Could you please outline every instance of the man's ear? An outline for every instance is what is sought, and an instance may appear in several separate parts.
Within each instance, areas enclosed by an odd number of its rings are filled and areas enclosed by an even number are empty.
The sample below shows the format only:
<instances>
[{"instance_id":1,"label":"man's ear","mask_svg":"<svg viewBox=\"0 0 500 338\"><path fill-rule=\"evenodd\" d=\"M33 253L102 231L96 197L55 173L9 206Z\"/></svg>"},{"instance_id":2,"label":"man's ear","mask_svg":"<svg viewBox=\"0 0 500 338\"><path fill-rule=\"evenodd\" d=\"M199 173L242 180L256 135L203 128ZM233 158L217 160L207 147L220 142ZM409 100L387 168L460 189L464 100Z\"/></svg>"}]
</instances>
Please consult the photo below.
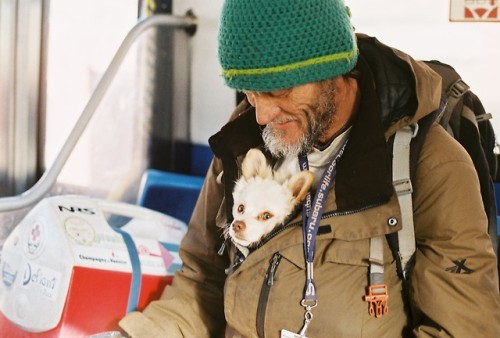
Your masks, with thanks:
<instances>
[{"instance_id":1,"label":"man's ear","mask_svg":"<svg viewBox=\"0 0 500 338\"><path fill-rule=\"evenodd\" d=\"M288 183L288 187L292 193L292 194L295 199L296 203L300 203L304 200L314 181L314 174L308 170L304 170L293 175L290 179Z\"/></svg>"},{"instance_id":2,"label":"man's ear","mask_svg":"<svg viewBox=\"0 0 500 338\"><path fill-rule=\"evenodd\" d=\"M245 91L243 92L246 96L247 101L251 106L255 107L255 96L254 92L249 92Z\"/></svg>"},{"instance_id":3,"label":"man's ear","mask_svg":"<svg viewBox=\"0 0 500 338\"><path fill-rule=\"evenodd\" d=\"M248 180L249 178L259 176L265 179L272 176L272 169L267 163L266 157L260 150L256 148L251 148L247 153L243 161L242 166L242 173L244 178Z\"/></svg>"}]
</instances>

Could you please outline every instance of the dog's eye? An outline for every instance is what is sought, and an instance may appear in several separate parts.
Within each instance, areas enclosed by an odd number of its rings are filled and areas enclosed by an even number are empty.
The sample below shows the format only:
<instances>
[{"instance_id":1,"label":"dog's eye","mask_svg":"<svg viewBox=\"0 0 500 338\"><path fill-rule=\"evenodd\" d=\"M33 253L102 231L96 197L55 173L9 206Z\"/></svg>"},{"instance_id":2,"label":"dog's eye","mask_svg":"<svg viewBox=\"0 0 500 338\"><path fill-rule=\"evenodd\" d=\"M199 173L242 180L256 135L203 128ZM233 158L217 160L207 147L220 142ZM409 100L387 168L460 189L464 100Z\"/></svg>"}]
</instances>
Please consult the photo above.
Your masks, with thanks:
<instances>
[{"instance_id":1,"label":"dog's eye","mask_svg":"<svg viewBox=\"0 0 500 338\"><path fill-rule=\"evenodd\" d=\"M240 204L237 209L237 210L239 213L243 213L245 209L244 205Z\"/></svg>"},{"instance_id":2,"label":"dog's eye","mask_svg":"<svg viewBox=\"0 0 500 338\"><path fill-rule=\"evenodd\" d=\"M268 220L272 218L273 216L273 214L269 212L265 211L267 212L264 212L259 216L261 220Z\"/></svg>"}]
</instances>

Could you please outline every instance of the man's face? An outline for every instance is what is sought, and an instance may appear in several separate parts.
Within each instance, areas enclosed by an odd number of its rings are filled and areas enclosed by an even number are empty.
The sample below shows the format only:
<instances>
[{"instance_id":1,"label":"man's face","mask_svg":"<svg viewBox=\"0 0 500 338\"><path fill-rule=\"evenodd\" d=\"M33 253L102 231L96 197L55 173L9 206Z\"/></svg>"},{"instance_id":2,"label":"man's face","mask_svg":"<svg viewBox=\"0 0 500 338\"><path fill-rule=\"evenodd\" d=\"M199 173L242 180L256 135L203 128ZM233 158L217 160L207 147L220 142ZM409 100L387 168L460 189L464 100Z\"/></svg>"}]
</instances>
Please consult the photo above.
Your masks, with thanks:
<instances>
[{"instance_id":1,"label":"man's face","mask_svg":"<svg viewBox=\"0 0 500 338\"><path fill-rule=\"evenodd\" d=\"M335 112L336 113L335 79L307 84L283 90L268 92L245 92L249 103L256 108L257 123L265 126L263 133L263 138L266 146L273 155L278 157L285 156L296 156L300 154L309 152L316 143L328 141L331 136L329 132L336 124Z\"/></svg>"}]
</instances>

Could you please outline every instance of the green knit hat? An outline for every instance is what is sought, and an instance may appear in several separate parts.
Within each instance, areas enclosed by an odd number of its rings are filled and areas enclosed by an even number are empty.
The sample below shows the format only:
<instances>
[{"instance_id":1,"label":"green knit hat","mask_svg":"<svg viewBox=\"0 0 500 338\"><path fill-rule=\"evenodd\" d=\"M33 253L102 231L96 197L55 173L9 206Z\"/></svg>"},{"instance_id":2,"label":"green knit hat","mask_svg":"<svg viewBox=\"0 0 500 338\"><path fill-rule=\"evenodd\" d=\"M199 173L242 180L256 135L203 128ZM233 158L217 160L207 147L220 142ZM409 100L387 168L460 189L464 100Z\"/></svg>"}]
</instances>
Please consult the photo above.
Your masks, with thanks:
<instances>
[{"instance_id":1,"label":"green knit hat","mask_svg":"<svg viewBox=\"0 0 500 338\"><path fill-rule=\"evenodd\" d=\"M228 86L238 90L269 91L284 89L307 83L319 81L348 73L356 65L358 52L352 25L349 19L349 12L342 0L226 0L223 7L219 31L219 58L223 71L223 76Z\"/></svg>"}]
</instances>

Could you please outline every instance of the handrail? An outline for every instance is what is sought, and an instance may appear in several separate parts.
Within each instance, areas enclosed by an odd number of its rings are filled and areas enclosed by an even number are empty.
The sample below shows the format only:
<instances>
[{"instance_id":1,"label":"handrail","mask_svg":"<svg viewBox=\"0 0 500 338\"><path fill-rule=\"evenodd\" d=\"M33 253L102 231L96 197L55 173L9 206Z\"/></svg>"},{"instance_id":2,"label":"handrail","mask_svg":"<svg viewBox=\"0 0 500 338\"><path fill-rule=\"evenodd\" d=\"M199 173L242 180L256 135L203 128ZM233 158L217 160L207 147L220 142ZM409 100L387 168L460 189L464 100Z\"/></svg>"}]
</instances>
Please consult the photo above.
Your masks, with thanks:
<instances>
[{"instance_id":1,"label":"handrail","mask_svg":"<svg viewBox=\"0 0 500 338\"><path fill-rule=\"evenodd\" d=\"M32 205L40 200L49 192L52 187L79 139L103 98L131 46L144 31L152 27L165 26L173 28L179 28L192 29L197 23L195 18L189 14L183 17L170 15L159 14L155 14L139 21L129 32L124 39L89 100L63 146L52 164L44 173L38 181L29 189L18 195L0 198L0 212L18 210Z\"/></svg>"}]
</instances>

